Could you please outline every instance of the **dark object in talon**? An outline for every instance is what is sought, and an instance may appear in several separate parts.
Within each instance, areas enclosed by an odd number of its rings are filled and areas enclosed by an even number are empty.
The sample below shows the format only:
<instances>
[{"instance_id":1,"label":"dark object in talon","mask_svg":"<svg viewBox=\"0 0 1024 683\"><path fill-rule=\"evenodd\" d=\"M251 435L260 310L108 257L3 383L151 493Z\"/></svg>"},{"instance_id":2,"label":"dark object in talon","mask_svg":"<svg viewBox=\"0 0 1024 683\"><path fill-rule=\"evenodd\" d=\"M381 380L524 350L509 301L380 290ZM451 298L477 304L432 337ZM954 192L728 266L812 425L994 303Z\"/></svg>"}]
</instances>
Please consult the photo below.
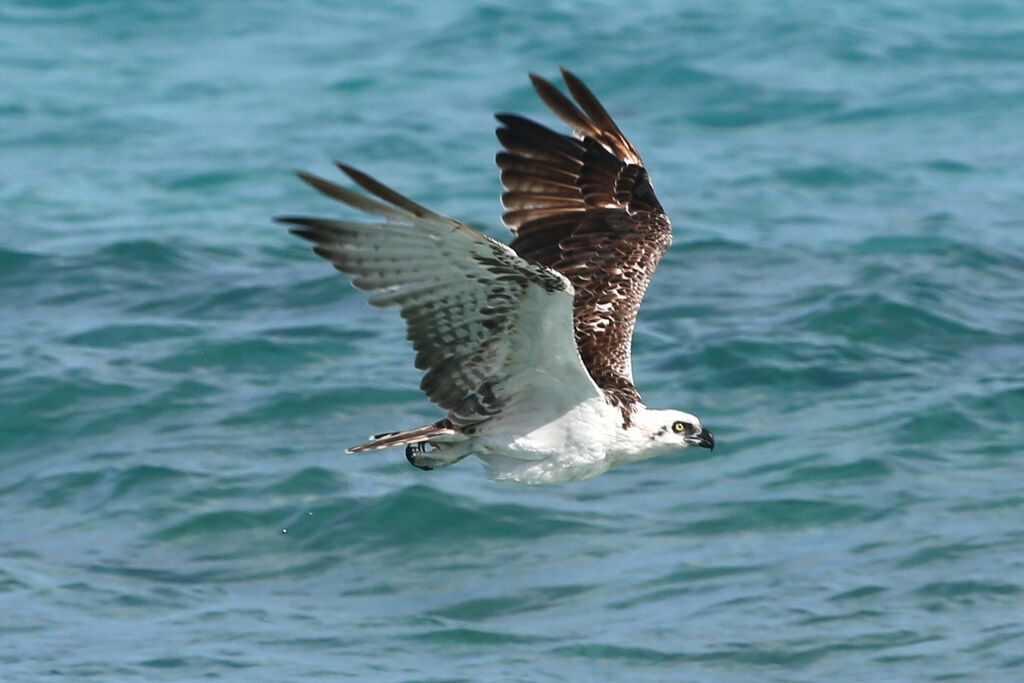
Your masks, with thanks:
<instances>
[{"instance_id":1,"label":"dark object in talon","mask_svg":"<svg viewBox=\"0 0 1024 683\"><path fill-rule=\"evenodd\" d=\"M412 443L407 445L405 453L407 461L413 466L425 471L430 471L434 469L433 467L418 464L415 460L415 455L426 453L426 445L428 442L422 442Z\"/></svg>"}]
</instances>

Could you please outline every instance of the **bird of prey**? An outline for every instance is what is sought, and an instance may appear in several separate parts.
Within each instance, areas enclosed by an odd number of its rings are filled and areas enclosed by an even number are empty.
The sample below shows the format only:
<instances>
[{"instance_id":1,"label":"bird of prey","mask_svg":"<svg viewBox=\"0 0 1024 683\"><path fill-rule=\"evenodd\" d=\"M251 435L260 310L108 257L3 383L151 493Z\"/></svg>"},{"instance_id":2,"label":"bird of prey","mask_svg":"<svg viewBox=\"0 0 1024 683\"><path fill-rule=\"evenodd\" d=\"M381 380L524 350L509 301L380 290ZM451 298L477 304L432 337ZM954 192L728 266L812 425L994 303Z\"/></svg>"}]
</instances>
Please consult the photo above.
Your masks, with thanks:
<instances>
[{"instance_id":1,"label":"bird of prey","mask_svg":"<svg viewBox=\"0 0 1024 683\"><path fill-rule=\"evenodd\" d=\"M714 437L693 413L647 408L633 382L630 346L637 312L652 274L672 241L671 224L656 196L640 156L593 94L574 74L562 69L563 80L574 102L546 79L529 74L542 101L572 129L570 137L515 114L498 114L497 136L504 148L496 157L503 188L504 221L515 237L508 246L457 220L434 213L347 164L336 164L365 194L300 171L298 177L327 196L381 219L373 223L305 216L280 216L294 234L313 243L313 251L350 277L356 288L376 292L368 301L375 306L398 306L423 375L420 390L448 414L433 424L373 436L369 442L347 449L352 453L405 445L408 462L424 471L447 466L473 454L482 459L490 478L530 484L586 480L617 466L695 446L714 448Z\"/></svg>"}]
</instances>

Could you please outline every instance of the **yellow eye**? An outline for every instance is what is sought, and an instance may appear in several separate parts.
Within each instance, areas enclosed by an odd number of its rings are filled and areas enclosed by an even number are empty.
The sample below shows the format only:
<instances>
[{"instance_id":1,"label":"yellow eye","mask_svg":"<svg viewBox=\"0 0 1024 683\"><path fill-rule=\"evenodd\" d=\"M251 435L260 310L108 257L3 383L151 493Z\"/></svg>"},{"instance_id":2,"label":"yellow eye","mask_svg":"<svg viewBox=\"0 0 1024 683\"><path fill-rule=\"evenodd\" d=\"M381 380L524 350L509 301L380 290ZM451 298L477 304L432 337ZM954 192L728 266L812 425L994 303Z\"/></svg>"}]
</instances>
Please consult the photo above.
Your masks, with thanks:
<instances>
[{"instance_id":1,"label":"yellow eye","mask_svg":"<svg viewBox=\"0 0 1024 683\"><path fill-rule=\"evenodd\" d=\"M678 433L682 433L687 429L688 425L681 421L677 421L673 423L672 428L673 432Z\"/></svg>"}]
</instances>

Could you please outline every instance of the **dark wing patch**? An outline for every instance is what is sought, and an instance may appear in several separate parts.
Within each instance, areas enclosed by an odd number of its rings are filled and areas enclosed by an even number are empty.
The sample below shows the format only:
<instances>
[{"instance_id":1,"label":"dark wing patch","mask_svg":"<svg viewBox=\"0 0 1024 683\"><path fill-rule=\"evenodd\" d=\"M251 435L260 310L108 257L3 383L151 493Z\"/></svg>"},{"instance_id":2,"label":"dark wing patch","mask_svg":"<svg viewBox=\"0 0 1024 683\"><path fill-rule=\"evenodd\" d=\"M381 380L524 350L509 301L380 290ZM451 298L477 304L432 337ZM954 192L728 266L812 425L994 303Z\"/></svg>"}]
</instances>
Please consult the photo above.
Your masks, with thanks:
<instances>
[{"instance_id":1,"label":"dark wing patch","mask_svg":"<svg viewBox=\"0 0 1024 683\"><path fill-rule=\"evenodd\" d=\"M631 343L637 312L654 270L671 244L671 225L655 195L642 160L594 95L571 72L561 72L576 105L546 80L531 74L534 86L545 103L572 128L577 138L560 134L525 118L510 114L496 115L503 126L496 133L505 150L496 156L503 186L504 221L516 236L511 247L522 256L563 273L575 287L574 330L582 360L597 385L621 408L628 423L630 407L641 401L632 378Z\"/></svg>"}]
</instances>

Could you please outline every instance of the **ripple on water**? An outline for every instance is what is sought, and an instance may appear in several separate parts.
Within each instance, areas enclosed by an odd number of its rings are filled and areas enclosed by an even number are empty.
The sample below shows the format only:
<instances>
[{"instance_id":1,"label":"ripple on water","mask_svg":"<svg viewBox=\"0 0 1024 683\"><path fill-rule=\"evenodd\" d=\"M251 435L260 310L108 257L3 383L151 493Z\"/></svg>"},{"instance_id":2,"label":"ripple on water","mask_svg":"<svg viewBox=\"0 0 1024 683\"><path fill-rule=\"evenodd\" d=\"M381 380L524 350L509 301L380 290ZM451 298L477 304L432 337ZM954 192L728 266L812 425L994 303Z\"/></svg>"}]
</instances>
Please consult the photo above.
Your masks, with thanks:
<instances>
[{"instance_id":1,"label":"ripple on water","mask_svg":"<svg viewBox=\"0 0 1024 683\"><path fill-rule=\"evenodd\" d=\"M531 587L528 591L519 591L498 597L473 599L458 602L440 609L430 610L429 614L449 619L464 621L479 621L500 618L506 616L557 608L559 604L573 597L592 590L593 586L577 585Z\"/></svg>"},{"instance_id":2,"label":"ripple on water","mask_svg":"<svg viewBox=\"0 0 1024 683\"><path fill-rule=\"evenodd\" d=\"M745 338L741 336L725 340L711 340L695 352L669 352L655 363L655 367L668 371L683 367L695 367L701 372L713 372L716 381L731 388L748 387L772 388L781 391L806 391L824 389L842 389L863 383L896 379L910 374L904 363L874 353L869 349L850 344L836 344L833 338L820 336L814 339L789 336L785 339L765 338Z\"/></svg>"},{"instance_id":3,"label":"ripple on water","mask_svg":"<svg viewBox=\"0 0 1024 683\"><path fill-rule=\"evenodd\" d=\"M832 464L792 467L785 470L786 476L769 484L766 488L774 488L778 487L787 488L804 484L827 484L842 485L849 482L858 483L868 483L883 479L893 474L893 467L883 460L876 458L863 458L851 462Z\"/></svg>"},{"instance_id":4,"label":"ripple on water","mask_svg":"<svg viewBox=\"0 0 1024 683\"><path fill-rule=\"evenodd\" d=\"M713 519L706 519L690 522L682 527L682 532L701 536L738 533L749 531L772 529L795 529L838 524L867 516L872 510L864 505L816 500L783 499L779 500L755 501L721 504L715 507L724 513Z\"/></svg>"},{"instance_id":5,"label":"ripple on water","mask_svg":"<svg viewBox=\"0 0 1024 683\"><path fill-rule=\"evenodd\" d=\"M976 552L984 551L992 546L988 544L976 544L962 542L958 543L934 545L914 552L909 556L899 561L898 566L902 568L910 568L937 563L945 563L969 557Z\"/></svg>"},{"instance_id":6,"label":"ripple on water","mask_svg":"<svg viewBox=\"0 0 1024 683\"><path fill-rule=\"evenodd\" d=\"M929 583L921 587L916 591L920 596L928 598L937 598L944 601L959 602L970 602L983 599L1012 599L1016 602L1015 598L1024 592L1024 588L1017 584L1011 583L969 580L960 581L942 581Z\"/></svg>"},{"instance_id":7,"label":"ripple on water","mask_svg":"<svg viewBox=\"0 0 1024 683\"><path fill-rule=\"evenodd\" d=\"M324 355L323 349L318 344L303 342L287 342L264 338L242 337L244 338L199 341L160 359L148 362L148 366L156 370L175 373L215 369L223 373L234 374L244 374L251 373L263 376L300 367Z\"/></svg>"},{"instance_id":8,"label":"ripple on water","mask_svg":"<svg viewBox=\"0 0 1024 683\"><path fill-rule=\"evenodd\" d=\"M959 320L945 316L919 306L892 300L883 295L874 293L856 294L837 295L827 307L799 316L791 321L796 328L815 332L839 335L851 342L873 342L883 347L906 346L947 351L963 348L992 338L986 331L972 327Z\"/></svg>"},{"instance_id":9,"label":"ripple on water","mask_svg":"<svg viewBox=\"0 0 1024 683\"><path fill-rule=\"evenodd\" d=\"M538 509L523 505L481 503L468 498L455 496L424 485L413 485L374 499L351 499L331 505L316 513L321 526L311 531L302 542L303 549L321 551L342 548L390 548L398 552L414 548L431 548L450 540L457 542L493 540L524 541L573 532L585 532L592 529L591 525L550 510Z\"/></svg>"},{"instance_id":10,"label":"ripple on water","mask_svg":"<svg viewBox=\"0 0 1024 683\"><path fill-rule=\"evenodd\" d=\"M523 644L532 645L551 641L556 639L541 636L515 633L506 631L496 631L468 628L436 628L424 632L403 636L405 640L428 644L454 644L460 647L517 644Z\"/></svg>"},{"instance_id":11,"label":"ripple on water","mask_svg":"<svg viewBox=\"0 0 1024 683\"><path fill-rule=\"evenodd\" d=\"M164 241L147 239L120 241L101 247L88 257L89 262L93 268L109 267L119 270L135 270L140 269L160 273L177 272L183 270L189 261L182 246Z\"/></svg>"},{"instance_id":12,"label":"ripple on water","mask_svg":"<svg viewBox=\"0 0 1024 683\"><path fill-rule=\"evenodd\" d=\"M344 388L307 391L302 394L284 394L273 392L266 396L254 399L251 404L233 411L219 422L228 426L264 425L282 422L297 422L315 424L322 424L324 419L331 419L354 407L393 406L422 400L422 395L413 388L395 389L370 386L350 385ZM354 438L362 438L365 429L361 429Z\"/></svg>"},{"instance_id":13,"label":"ripple on water","mask_svg":"<svg viewBox=\"0 0 1024 683\"><path fill-rule=\"evenodd\" d=\"M63 341L72 344L99 348L120 349L152 342L161 342L173 339L198 337L203 331L199 326L185 324L166 324L152 322L145 324L121 323L97 326L86 331L69 336Z\"/></svg>"},{"instance_id":14,"label":"ripple on water","mask_svg":"<svg viewBox=\"0 0 1024 683\"><path fill-rule=\"evenodd\" d=\"M14 279L22 269L27 268L40 261L44 260L44 257L32 253L13 250L0 247L0 287L4 287L7 282Z\"/></svg>"}]
</instances>

